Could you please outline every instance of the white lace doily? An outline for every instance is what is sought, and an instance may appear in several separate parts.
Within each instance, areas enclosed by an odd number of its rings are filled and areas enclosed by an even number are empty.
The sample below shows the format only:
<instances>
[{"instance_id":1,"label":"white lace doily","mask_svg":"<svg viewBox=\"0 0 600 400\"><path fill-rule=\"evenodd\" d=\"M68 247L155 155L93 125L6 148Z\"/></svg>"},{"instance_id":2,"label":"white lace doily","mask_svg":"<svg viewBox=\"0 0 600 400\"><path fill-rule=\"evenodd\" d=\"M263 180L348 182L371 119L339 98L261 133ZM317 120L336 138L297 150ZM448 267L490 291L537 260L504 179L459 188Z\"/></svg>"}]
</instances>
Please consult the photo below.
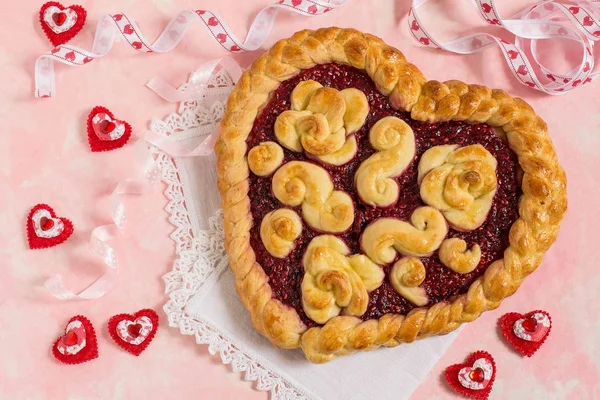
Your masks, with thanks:
<instances>
[{"instance_id":1,"label":"white lace doily","mask_svg":"<svg viewBox=\"0 0 600 400\"><path fill-rule=\"evenodd\" d=\"M154 148L150 151L156 156L162 172L162 180L168 185L164 193L168 200L166 210L170 214L169 221L175 228L170 237L175 241L178 258L174 263L172 271L164 275L165 293L169 299L162 309L167 313L170 327L178 327L183 335L195 335L196 343L208 345L209 354L218 354L224 364L230 364L234 372L245 372L244 379L256 382L256 389L263 391L270 391L273 400L307 398L302 394L304 390L295 388L275 372L263 366L239 348L222 331L205 319L187 315L185 308L191 298L208 289L228 266L227 256L224 249L223 212L219 209L208 221L207 229L195 229L192 222L194 218L186 206L183 178L178 169L177 160ZM169 115L163 120L152 120L150 130L183 140L206 135L214 130L222 117L226 98L235 84L226 73L219 73L209 80L211 97L224 97L220 99L211 98L212 104L208 105L201 99L182 102L177 112ZM196 81L193 74L189 82ZM179 90L185 90L185 84Z\"/></svg>"},{"instance_id":2,"label":"white lace doily","mask_svg":"<svg viewBox=\"0 0 600 400\"><path fill-rule=\"evenodd\" d=\"M435 338L390 350L363 353L318 366L308 363L299 350L295 351L276 349L253 329L248 314L238 298L224 249L223 214L220 208L214 155L183 159L170 157L154 148L152 150L162 170L162 180L168 185L165 194L169 201L166 210L175 229L171 236L176 244L177 259L174 263L172 271L163 276L167 301L163 308L167 315L170 327L177 327L183 335L194 335L197 344L207 345L210 353L219 356L222 362L231 365L233 371L244 372L245 380L254 381L257 390L270 391L272 400L303 399L392 398L396 400L408 399L448 347L457 334ZM222 72L208 81L206 95L201 98L181 103L177 112L164 119L151 121L151 131L172 137L185 147L193 148L215 128L223 113L225 101L234 83ZM365 375L370 377L369 388L363 385ZM196 79L193 74L190 83Z\"/></svg>"}]
</instances>

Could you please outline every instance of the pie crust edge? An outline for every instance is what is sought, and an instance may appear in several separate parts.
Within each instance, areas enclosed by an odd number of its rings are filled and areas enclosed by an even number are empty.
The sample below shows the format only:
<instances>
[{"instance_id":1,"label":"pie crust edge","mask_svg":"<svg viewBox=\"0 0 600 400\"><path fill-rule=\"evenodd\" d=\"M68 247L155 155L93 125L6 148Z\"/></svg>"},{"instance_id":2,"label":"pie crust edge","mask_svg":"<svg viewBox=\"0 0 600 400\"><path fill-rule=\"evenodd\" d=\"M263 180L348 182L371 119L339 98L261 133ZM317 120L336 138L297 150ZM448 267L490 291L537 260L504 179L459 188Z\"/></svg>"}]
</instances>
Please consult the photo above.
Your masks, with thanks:
<instances>
[{"instance_id":1,"label":"pie crust edge","mask_svg":"<svg viewBox=\"0 0 600 400\"><path fill-rule=\"evenodd\" d=\"M221 126L221 134L215 146L217 158L218 182L224 213L225 246L240 298L250 313L254 327L276 346L283 348L301 348L310 362L321 363L361 350L372 350L381 346L392 347L421 338L448 333L480 316L482 312L497 308L505 297L513 295L524 279L537 268L544 254L555 240L567 207L566 178L548 134L547 125L524 100L512 97L502 90L467 84L454 80L443 82L426 79L416 66L408 62L400 51L384 43L380 38L352 29L332 27L314 31L304 30L278 42L244 72L229 98ZM387 313L379 319L363 321L353 316L336 316L323 326L307 329L294 309L273 298L268 276L257 262L250 241L250 229L253 222L250 207L246 140L260 111L279 84L305 69L331 62L348 65L366 71L380 92L388 97L392 106L398 110L410 112L413 119L426 122L455 120L482 123L502 129L523 170L522 193L519 202L519 218L510 229L509 246L504 253L504 258L489 265L483 275L472 282L468 291L452 300L414 309L405 315Z\"/></svg>"}]
</instances>

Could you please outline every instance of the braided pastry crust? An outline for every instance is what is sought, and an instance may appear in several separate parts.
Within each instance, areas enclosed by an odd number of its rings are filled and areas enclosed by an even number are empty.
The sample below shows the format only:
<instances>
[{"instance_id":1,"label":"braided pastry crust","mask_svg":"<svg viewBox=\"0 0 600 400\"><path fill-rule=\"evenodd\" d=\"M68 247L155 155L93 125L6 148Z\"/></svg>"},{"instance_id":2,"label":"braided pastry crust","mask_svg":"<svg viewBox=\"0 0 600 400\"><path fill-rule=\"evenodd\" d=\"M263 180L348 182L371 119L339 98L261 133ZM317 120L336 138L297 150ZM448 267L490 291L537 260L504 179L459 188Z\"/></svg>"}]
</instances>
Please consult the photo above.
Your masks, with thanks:
<instances>
[{"instance_id":1,"label":"braided pastry crust","mask_svg":"<svg viewBox=\"0 0 600 400\"><path fill-rule=\"evenodd\" d=\"M254 326L275 345L284 348L301 347L309 360L318 363L328 362L339 356L362 350L372 350L382 346L391 347L425 337L449 333L465 322L473 321L485 311L497 308L504 298L513 294L527 276L537 268L544 253L556 239L560 222L566 211L566 178L547 132L547 125L524 100L512 97L502 90L455 81L428 81L415 66L407 62L403 54L376 37L355 30L331 27L314 31L305 30L278 42L243 74L229 99L221 127L221 135L216 145L218 180L225 216L225 245L240 297L251 315ZM331 62L349 65L366 71L382 94L386 95L394 109L410 112L412 119L428 122L455 120L487 124L502 130L510 146L516 153L523 171L522 194L519 204L519 218L510 229L509 246L505 251L503 259L493 262L482 275L471 284L468 292L451 300L411 310L407 315L387 314L376 320L363 321L353 316L336 316L320 327L307 328L294 309L273 298L267 275L256 261L250 243L249 230L254 222L250 210L246 140L259 111L279 84L305 69Z\"/></svg>"}]
</instances>

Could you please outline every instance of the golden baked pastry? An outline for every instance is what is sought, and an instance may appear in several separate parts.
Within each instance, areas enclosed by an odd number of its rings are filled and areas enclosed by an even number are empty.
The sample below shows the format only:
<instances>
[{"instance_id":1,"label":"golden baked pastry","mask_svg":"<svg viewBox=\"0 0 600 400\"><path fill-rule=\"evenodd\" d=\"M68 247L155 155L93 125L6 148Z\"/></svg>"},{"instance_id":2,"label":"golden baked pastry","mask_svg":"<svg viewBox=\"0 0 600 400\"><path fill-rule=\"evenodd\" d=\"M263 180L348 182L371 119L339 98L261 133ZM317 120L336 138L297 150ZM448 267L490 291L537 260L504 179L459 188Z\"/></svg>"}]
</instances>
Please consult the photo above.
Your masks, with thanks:
<instances>
[{"instance_id":1,"label":"golden baked pastry","mask_svg":"<svg viewBox=\"0 0 600 400\"><path fill-rule=\"evenodd\" d=\"M302 349L309 361L321 363L358 351L394 346L430 336L445 334L499 306L538 265L555 238L566 209L566 179L542 119L523 101L500 90L454 81L430 81L396 49L376 37L350 29L328 28L301 32L277 43L242 75L228 102L216 148L218 176L225 218L225 245L240 298L250 313L253 325L277 347Z\"/></svg>"}]
</instances>

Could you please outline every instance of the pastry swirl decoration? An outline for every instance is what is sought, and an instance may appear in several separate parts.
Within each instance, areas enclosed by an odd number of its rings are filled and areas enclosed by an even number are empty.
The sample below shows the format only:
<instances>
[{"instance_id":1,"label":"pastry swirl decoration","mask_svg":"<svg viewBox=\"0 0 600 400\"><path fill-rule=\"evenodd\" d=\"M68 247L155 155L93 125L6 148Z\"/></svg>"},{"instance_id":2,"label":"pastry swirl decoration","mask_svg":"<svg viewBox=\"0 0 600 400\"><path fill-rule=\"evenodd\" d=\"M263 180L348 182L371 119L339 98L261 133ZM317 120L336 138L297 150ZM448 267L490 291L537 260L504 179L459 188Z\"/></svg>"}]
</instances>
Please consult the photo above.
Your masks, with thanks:
<instances>
[{"instance_id":1,"label":"pastry swirl decoration","mask_svg":"<svg viewBox=\"0 0 600 400\"><path fill-rule=\"evenodd\" d=\"M481 250L478 244L473 245L471 248L467 250L467 244L464 240L457 238L451 238L443 241L440 247L438 254L441 262L450 269L455 272L462 274L470 273L478 266L481 258Z\"/></svg>"},{"instance_id":2,"label":"pastry swirl decoration","mask_svg":"<svg viewBox=\"0 0 600 400\"><path fill-rule=\"evenodd\" d=\"M289 209L283 208L268 213L264 217L261 223L260 232L261 239L267 251L273 256L277 258L284 258L293 250L295 241L300 235L302 231L302 223L300 217L293 211Z\"/></svg>"},{"instance_id":3,"label":"pastry swirl decoration","mask_svg":"<svg viewBox=\"0 0 600 400\"><path fill-rule=\"evenodd\" d=\"M476 144L463 147L455 145L445 145L432 147L423 154L419 163L418 176L421 197L425 203L441 211L454 229L468 231L479 228L484 222L490 210L497 187L496 168L497 161L482 145Z\"/></svg>"},{"instance_id":4,"label":"pastry swirl decoration","mask_svg":"<svg viewBox=\"0 0 600 400\"><path fill-rule=\"evenodd\" d=\"M448 226L442 214L437 210L431 207L424 206L417 209L412 213L410 223L396 218L379 218L367 226L360 237L360 244L362 249L371 260L380 265L392 263L399 253L407 256L420 257L428 256L438 249L448 232Z\"/></svg>"},{"instance_id":5,"label":"pastry swirl decoration","mask_svg":"<svg viewBox=\"0 0 600 400\"><path fill-rule=\"evenodd\" d=\"M251 171L258 176L266 176L270 175L282 164L284 157L283 150L279 144L271 141L263 142L248 151L248 164Z\"/></svg>"},{"instance_id":6,"label":"pastry swirl decoration","mask_svg":"<svg viewBox=\"0 0 600 400\"><path fill-rule=\"evenodd\" d=\"M314 237L307 248L303 260L305 272L301 287L303 308L309 318L322 325L342 312L346 315L362 316L366 311L369 298L368 293L380 286L384 278L383 270L363 255L355 255L348 257L350 251L344 242L335 236L327 235Z\"/></svg>"},{"instance_id":7,"label":"pastry swirl decoration","mask_svg":"<svg viewBox=\"0 0 600 400\"><path fill-rule=\"evenodd\" d=\"M321 232L338 233L346 231L352 224L354 220L354 206L351 198L347 193L334 190L332 181L328 172L322 168L312 163L301 161L291 161L280 167L274 175L272 181L272 187L276 198L284 204L290 206L302 206L302 215L305 222L314 229Z\"/></svg>"},{"instance_id":8,"label":"pastry swirl decoration","mask_svg":"<svg viewBox=\"0 0 600 400\"><path fill-rule=\"evenodd\" d=\"M313 31L305 30L278 42L243 74L229 100L221 127L221 135L215 147L225 218L225 245L240 297L250 312L255 328L277 346L287 348L301 347L310 362L322 363L357 351L372 350L381 346L392 347L424 337L448 333L480 316L482 312L497 308L504 298L513 294L527 276L537 268L543 254L556 239L560 222L566 212L566 179L548 135L546 124L525 101L512 97L502 90L455 81L428 81L416 67L408 62L400 51L384 43L381 39L355 30L331 27ZM377 320L362 321L354 316L336 316L321 327L306 328L295 311L273 298L267 276L255 259L249 240L249 227L253 221L248 196L248 167L246 161L246 141L259 110L279 83L308 68L331 62L349 65L366 71L381 93L387 96L395 109L410 112L412 118L422 122L464 121L502 128L512 149L517 153L523 171L522 188L523 193L519 205L519 218L511 228L509 237L510 245L504 253L504 259L495 261L470 286L467 292L450 301L412 310L406 315L386 314Z\"/></svg>"},{"instance_id":9,"label":"pastry swirl decoration","mask_svg":"<svg viewBox=\"0 0 600 400\"><path fill-rule=\"evenodd\" d=\"M390 282L396 291L402 296L417 306L424 306L430 301L424 288L419 287L425 279L426 275L426 271L424 266L420 259L413 257L404 257L397 261L392 268L389 276Z\"/></svg>"},{"instance_id":10,"label":"pastry swirl decoration","mask_svg":"<svg viewBox=\"0 0 600 400\"><path fill-rule=\"evenodd\" d=\"M351 88L339 91L333 88L327 88L315 81L310 80L300 82L294 89L291 95L291 110L285 111L279 115L275 122L274 129L277 139L282 145L290 150L297 152L305 151L310 157L329 164L342 165L350 161L355 155L357 151L357 144L353 133L362 127L364 123L369 110L368 102L364 93L357 89Z\"/></svg>"},{"instance_id":11,"label":"pastry swirl decoration","mask_svg":"<svg viewBox=\"0 0 600 400\"><path fill-rule=\"evenodd\" d=\"M369 135L370 143L377 152L361 163L355 175L355 186L361 200L368 205L380 207L387 207L393 205L399 198L399 185L393 178L401 175L414 158L415 152L415 140L413 131L406 123L397 117L389 116L381 119L371 127Z\"/></svg>"}]
</instances>

